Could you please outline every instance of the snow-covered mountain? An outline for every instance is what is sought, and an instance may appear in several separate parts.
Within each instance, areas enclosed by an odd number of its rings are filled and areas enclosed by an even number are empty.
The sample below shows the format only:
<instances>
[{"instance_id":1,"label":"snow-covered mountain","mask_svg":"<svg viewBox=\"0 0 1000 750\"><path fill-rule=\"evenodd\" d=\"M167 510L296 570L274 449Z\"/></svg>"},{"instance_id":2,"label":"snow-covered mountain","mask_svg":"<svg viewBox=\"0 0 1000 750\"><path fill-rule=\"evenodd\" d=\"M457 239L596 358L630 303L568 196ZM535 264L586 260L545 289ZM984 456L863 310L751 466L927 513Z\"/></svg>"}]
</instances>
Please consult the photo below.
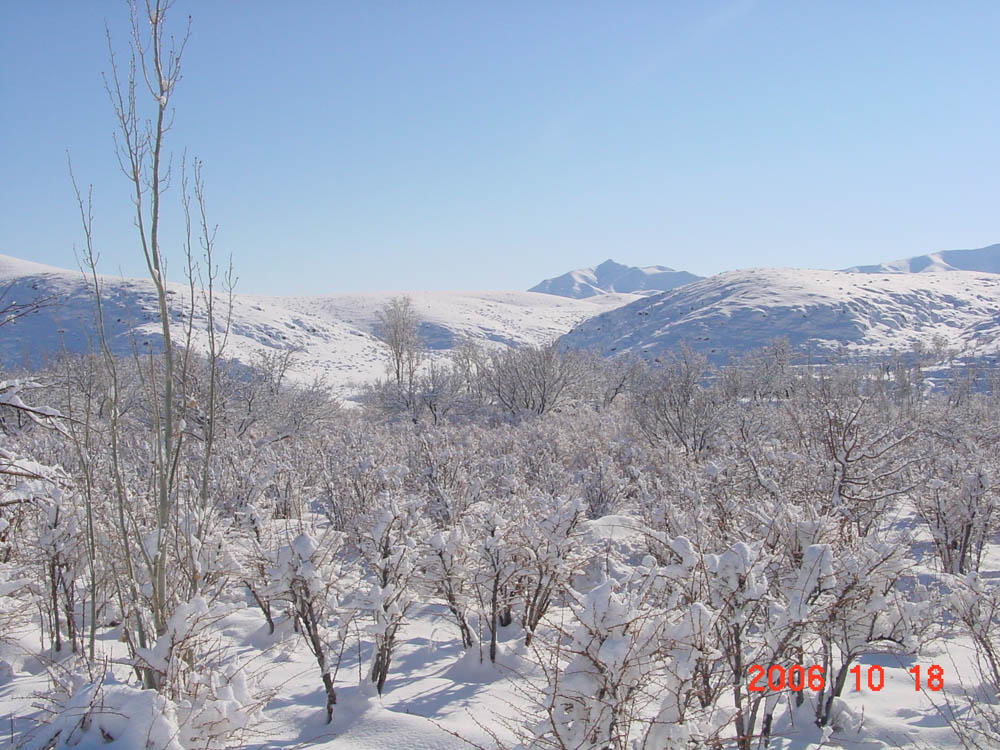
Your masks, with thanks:
<instances>
[{"instance_id":1,"label":"snow-covered mountain","mask_svg":"<svg viewBox=\"0 0 1000 750\"><path fill-rule=\"evenodd\" d=\"M679 271L663 266L636 267L623 265L609 259L596 267L575 270L554 278L544 280L528 291L581 299L612 293L635 293L647 295L669 290L702 278L685 271Z\"/></svg>"},{"instance_id":2,"label":"snow-covered mountain","mask_svg":"<svg viewBox=\"0 0 1000 750\"><path fill-rule=\"evenodd\" d=\"M957 270L947 273L862 273L784 269L758 269L728 272L652 296L601 291L580 300L552 293L505 291L453 292L408 292L419 318L422 337L434 356L443 356L465 336L497 346L538 343L561 336L564 347L592 349L608 356L626 351L653 357L683 341L718 358L764 345L777 336L787 337L794 346L820 351L844 346L859 353L909 349L938 339L968 355L1000 354L1000 275ZM384 348L374 335L377 311L400 291L304 297L235 295L227 355L248 363L264 352L295 348L297 368L291 375L302 382L322 377L344 396L383 373ZM47 296L54 302L37 313L0 327L0 363L33 364L64 347L72 351L90 350L95 338L92 295L83 274L0 255L0 291L7 289L6 300L24 302ZM101 281L106 326L116 351L158 345L159 336L153 288L148 280L102 276ZM170 285L174 323L184 323L186 286L181 283ZM195 344L205 344L205 311L198 305L194 319ZM593 281L602 283L617 266L609 261L593 270ZM939 253L952 267L964 257Z\"/></svg>"},{"instance_id":3,"label":"snow-covered mountain","mask_svg":"<svg viewBox=\"0 0 1000 750\"><path fill-rule=\"evenodd\" d=\"M912 257L875 265L857 266L843 270L850 272L873 273L916 273L950 271L969 271L985 273L1000 273L1000 243L981 248L945 251Z\"/></svg>"},{"instance_id":4,"label":"snow-covered mountain","mask_svg":"<svg viewBox=\"0 0 1000 750\"><path fill-rule=\"evenodd\" d=\"M551 295L514 291L481 291L463 292L417 291L413 292L386 292L305 297L284 297L235 294L233 300L232 322L226 355L247 362L267 351L295 348L297 367L291 375L302 382L321 376L345 396L353 390L351 383L368 381L383 374L384 348L374 335L377 312L393 297L406 293L412 300L426 345L440 357L464 336L499 346L552 341L585 318L639 298L634 295L610 294L588 300L567 299ZM5 301L25 302L49 296L53 303L36 313L0 327L0 361L9 364L35 363L64 347L71 351L88 351L96 338L93 295L82 273L0 255L0 291L7 289ZM153 286L149 280L102 276L100 280L106 327L115 350L124 353L133 347L156 346L160 339ZM174 282L169 288L174 323L184 323L186 285ZM198 305L194 322L195 340L204 346L206 323L204 308Z\"/></svg>"},{"instance_id":5,"label":"snow-covered mountain","mask_svg":"<svg viewBox=\"0 0 1000 750\"><path fill-rule=\"evenodd\" d=\"M590 349L606 356L627 352L651 358L684 342L721 360L729 354L763 346L776 337L786 337L794 347L824 352L843 346L859 354L911 349L917 342L928 345L938 336L965 355L996 355L1000 349L1000 276L962 271L938 274L873 274L791 269L758 269L723 273L654 297L641 299L583 322L560 340L563 347Z\"/></svg>"}]
</instances>

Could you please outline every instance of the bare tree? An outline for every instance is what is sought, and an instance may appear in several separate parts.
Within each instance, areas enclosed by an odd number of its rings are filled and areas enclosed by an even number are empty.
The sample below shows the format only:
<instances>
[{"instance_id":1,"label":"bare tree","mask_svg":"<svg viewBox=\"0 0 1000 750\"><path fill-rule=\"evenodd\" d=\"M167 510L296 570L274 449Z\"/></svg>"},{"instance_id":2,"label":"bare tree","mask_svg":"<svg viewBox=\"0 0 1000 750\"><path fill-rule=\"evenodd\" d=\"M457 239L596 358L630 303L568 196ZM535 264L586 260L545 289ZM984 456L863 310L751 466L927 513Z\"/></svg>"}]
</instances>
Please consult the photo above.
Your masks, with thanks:
<instances>
[{"instance_id":1,"label":"bare tree","mask_svg":"<svg viewBox=\"0 0 1000 750\"><path fill-rule=\"evenodd\" d=\"M218 366L228 334L228 316L217 326L218 311L214 301L218 271L213 255L215 231L208 223L200 161L193 161L193 181L182 168L182 205L186 222L185 249L188 297L181 312L169 303L177 291L168 287L161 237L163 198L171 183L171 164L164 144L174 118L171 100L181 76L181 60L190 30L190 17L181 38L168 34L166 20L173 0L133 0L129 3L131 26L130 56L126 65L119 62L108 32L110 71L104 81L117 122L115 142L117 161L131 188L137 239L152 283L161 339L159 353L150 348L147 356L134 356L149 422L151 480L152 518L150 525L137 514L135 492L124 475L119 362L112 351L104 325L101 281L98 277L90 194L84 200L70 169L86 240L86 254L81 263L93 287L99 348L110 384L110 441L117 528L125 569L115 582L123 612L132 625L123 631L134 654L167 635L169 619L181 596L189 598L200 594L191 545L203 537L215 436ZM194 366L192 357L195 314L200 303L208 328L208 397L203 412L204 429L199 435L185 428L186 417L193 417L191 392ZM200 466L194 483L198 502L181 508L186 475L184 451L188 436L201 446ZM137 665L146 688L164 689L161 673ZM93 557L93 500L88 498L87 531ZM206 266L203 274L195 257L193 235L197 234ZM167 577L168 566L186 563L188 575ZM78 460L84 469L91 462L87 451L78 451ZM186 529L182 534L177 531L184 510ZM227 288L232 289L231 272L225 277ZM87 435L75 435L78 448ZM186 322L181 325L172 322L173 314Z\"/></svg>"},{"instance_id":2,"label":"bare tree","mask_svg":"<svg viewBox=\"0 0 1000 750\"><path fill-rule=\"evenodd\" d=\"M407 296L393 297L377 314L378 322L377 336L389 347L390 359L387 367L389 376L400 390L412 391L419 367L424 358L424 351L418 330L418 320L411 298Z\"/></svg>"},{"instance_id":3,"label":"bare tree","mask_svg":"<svg viewBox=\"0 0 1000 750\"><path fill-rule=\"evenodd\" d=\"M165 267L160 240L162 198L170 182L169 158L164 152L165 138L173 123L173 111L169 102L181 77L181 61L190 28L178 42L166 33L165 19L171 4L170 0L145 0L141 9L135 2L130 5L132 45L127 77L124 81L108 34L111 78L105 81L117 121L116 150L121 170L131 184L138 238L155 291L162 336L163 368L162 376L151 366L149 387L155 407L153 416L156 439L153 465L156 484L156 543L151 552L152 619L156 634L164 635L167 624L167 566L168 536L175 496L175 483L179 445L178 416L175 412L175 369L178 357L172 336ZM138 101L143 87L153 107L150 119L143 118Z\"/></svg>"},{"instance_id":4,"label":"bare tree","mask_svg":"<svg viewBox=\"0 0 1000 750\"><path fill-rule=\"evenodd\" d=\"M706 383L714 372L705 356L682 344L679 350L668 354L662 366L645 372L637 386L633 403L634 411L639 428L652 444L678 442L687 454L698 454L710 448L725 419L725 405Z\"/></svg>"},{"instance_id":5,"label":"bare tree","mask_svg":"<svg viewBox=\"0 0 1000 750\"><path fill-rule=\"evenodd\" d=\"M556 342L541 345L505 349L490 354L486 375L492 397L497 405L512 414L531 413L542 415L557 408L566 402L572 394L580 379L580 369L577 355L560 351Z\"/></svg>"}]
</instances>

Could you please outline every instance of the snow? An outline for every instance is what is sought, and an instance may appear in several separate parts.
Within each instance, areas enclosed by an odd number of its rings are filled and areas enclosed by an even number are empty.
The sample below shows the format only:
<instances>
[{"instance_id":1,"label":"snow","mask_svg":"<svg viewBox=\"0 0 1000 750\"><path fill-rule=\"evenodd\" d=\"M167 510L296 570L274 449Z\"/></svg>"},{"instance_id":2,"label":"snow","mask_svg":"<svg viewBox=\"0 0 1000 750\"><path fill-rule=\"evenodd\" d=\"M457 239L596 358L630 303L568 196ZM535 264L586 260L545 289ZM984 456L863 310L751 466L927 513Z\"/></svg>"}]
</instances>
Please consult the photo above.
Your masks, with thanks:
<instances>
[{"instance_id":1,"label":"snow","mask_svg":"<svg viewBox=\"0 0 1000 750\"><path fill-rule=\"evenodd\" d=\"M961 354L994 356L1000 353L1000 275L956 271L945 274L873 274L795 269L754 269L723 273L654 297L642 299L586 320L561 339L562 347L594 350L605 356L627 353L653 358L684 343L723 362L729 355L765 346L776 337L786 337L792 346L817 353L832 352L842 346L855 355L911 350L918 344L930 349L936 338Z\"/></svg>"},{"instance_id":2,"label":"snow","mask_svg":"<svg viewBox=\"0 0 1000 750\"><path fill-rule=\"evenodd\" d=\"M969 271L991 273L1000 273L1000 244L995 244L984 248L943 251L898 260L880 264L857 266L845 270L854 272L875 273L930 273L960 271Z\"/></svg>"},{"instance_id":3,"label":"snow","mask_svg":"<svg viewBox=\"0 0 1000 750\"><path fill-rule=\"evenodd\" d=\"M304 385L321 378L340 397L349 397L358 391L357 385L384 376L384 347L376 337L377 313L388 301L404 292L377 292L323 296L285 297L236 294L233 299L233 319L224 354L244 362L252 362L264 354L296 350L289 378ZM546 343L562 335L583 319L636 299L635 295L611 294L590 300L577 300L530 292L508 291L408 291L420 320L420 332L434 359L444 356L465 337L496 347ZM64 270L0 254L0 289L10 287L6 300L23 302L49 296L57 303L5 326L0 342L0 362L13 366L37 360L66 347L72 351L87 351L95 339L94 304L88 281L80 271ZM106 328L113 351L122 354L131 352L133 335L139 347L157 346L161 336L153 284L149 280L99 276ZM166 284L174 323L186 323L187 286L178 279ZM207 350L207 321L202 304L196 306L194 339L197 346ZM216 321L219 338L222 321Z\"/></svg>"},{"instance_id":4,"label":"snow","mask_svg":"<svg viewBox=\"0 0 1000 750\"><path fill-rule=\"evenodd\" d=\"M701 278L685 271L678 271L664 266L630 267L609 259L596 267L575 270L554 278L544 280L529 291L580 299L591 298L613 293L633 293L647 295L671 289Z\"/></svg>"},{"instance_id":5,"label":"snow","mask_svg":"<svg viewBox=\"0 0 1000 750\"><path fill-rule=\"evenodd\" d=\"M585 299L571 299L550 285L548 293L505 291L408 291L420 320L420 332L434 359L444 357L465 337L497 347L542 343L561 336L564 347L590 349L607 356L628 352L652 358L685 342L723 362L731 354L763 346L776 337L785 336L793 346L822 354L842 346L856 354L911 350L916 344L928 348L937 340L965 355L996 356L1000 351L1000 276L966 271L943 273L855 273L793 269L755 269L724 273L651 296L601 291ZM375 336L378 310L399 292L377 292L305 297L234 295L232 325L225 354L248 363L268 353L296 350L289 378L303 384L322 378L339 396L350 398L362 384L384 375L384 347ZM8 325L0 342L0 361L19 365L60 349L85 350L93 339L93 299L83 274L0 255L0 286L12 285L8 298L22 300L54 295L58 303ZM131 350L133 334L139 348L159 343L160 333L151 281L101 276L102 297L111 346L120 354ZM184 322L185 285L168 282L174 322ZM196 310L194 341L207 348L206 319L200 305ZM572 284L597 283L596 269L574 272ZM613 264L621 273L662 273L663 267L635 269Z\"/></svg>"},{"instance_id":6,"label":"snow","mask_svg":"<svg viewBox=\"0 0 1000 750\"><path fill-rule=\"evenodd\" d=\"M382 750L390 747L411 748L415 750L448 750L452 748L466 750L469 746L464 741L449 734L425 718L388 710L381 706L373 704L340 725L340 731L335 739L313 746L321 750Z\"/></svg>"},{"instance_id":7,"label":"snow","mask_svg":"<svg viewBox=\"0 0 1000 750\"><path fill-rule=\"evenodd\" d=\"M125 684L91 684L76 692L64 712L29 743L28 748L44 748L51 747L55 750L88 750L102 748L109 750L129 750L147 747L163 750L185 750L176 739L179 728L166 700L154 691L142 690ZM88 725L80 726L81 717L88 714L92 717ZM114 738L110 743L106 737Z\"/></svg>"}]
</instances>

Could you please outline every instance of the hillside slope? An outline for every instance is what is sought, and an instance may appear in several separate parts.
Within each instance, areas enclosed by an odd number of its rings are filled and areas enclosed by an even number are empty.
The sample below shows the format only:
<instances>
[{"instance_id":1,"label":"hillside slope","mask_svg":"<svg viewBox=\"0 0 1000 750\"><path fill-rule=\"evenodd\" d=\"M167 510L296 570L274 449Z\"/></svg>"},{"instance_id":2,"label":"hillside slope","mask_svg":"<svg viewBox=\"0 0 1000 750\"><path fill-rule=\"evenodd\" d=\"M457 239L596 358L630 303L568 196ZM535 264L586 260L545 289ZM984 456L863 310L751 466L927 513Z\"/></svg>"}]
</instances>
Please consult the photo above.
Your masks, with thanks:
<instances>
[{"instance_id":1,"label":"hillside slope","mask_svg":"<svg viewBox=\"0 0 1000 750\"><path fill-rule=\"evenodd\" d=\"M607 356L627 352L651 358L684 342L721 360L731 353L760 347L776 337L787 337L794 348L827 351L843 346L859 354L910 349L918 342L927 346L937 337L967 355L995 354L1000 348L1000 276L959 271L945 274L873 274L787 269L757 269L724 273L651 298L643 299L584 321L561 339L563 347L589 349Z\"/></svg>"},{"instance_id":2,"label":"hillside slope","mask_svg":"<svg viewBox=\"0 0 1000 750\"><path fill-rule=\"evenodd\" d=\"M969 271L985 273L1000 273L1000 244L995 244L983 248L943 251L898 260L875 265L856 266L844 270L848 272L875 273L920 273L950 271Z\"/></svg>"},{"instance_id":3,"label":"hillside slope","mask_svg":"<svg viewBox=\"0 0 1000 750\"><path fill-rule=\"evenodd\" d=\"M232 322L226 354L247 363L267 351L295 349L297 366L291 375L301 382L322 377L344 395L353 390L351 383L369 381L383 374L383 347L374 335L378 310L401 291L309 297L282 297L235 294L233 300ZM549 295L517 291L425 292L404 292L412 298L424 341L433 354L441 357L464 336L496 346L532 344L553 340L587 317L638 298L633 295L607 295L591 300L575 300ZM0 290L7 289L7 299L23 302L50 296L54 302L37 313L0 327L0 363L30 365L63 348L76 352L89 351L95 342L94 300L84 274L0 255ZM114 350L120 353L159 344L160 335L152 284L147 280L101 276L100 280L106 327ZM169 284L173 321L184 324L187 289L183 283ZM194 318L195 341L205 346L207 320L202 306L198 304Z\"/></svg>"}]
</instances>

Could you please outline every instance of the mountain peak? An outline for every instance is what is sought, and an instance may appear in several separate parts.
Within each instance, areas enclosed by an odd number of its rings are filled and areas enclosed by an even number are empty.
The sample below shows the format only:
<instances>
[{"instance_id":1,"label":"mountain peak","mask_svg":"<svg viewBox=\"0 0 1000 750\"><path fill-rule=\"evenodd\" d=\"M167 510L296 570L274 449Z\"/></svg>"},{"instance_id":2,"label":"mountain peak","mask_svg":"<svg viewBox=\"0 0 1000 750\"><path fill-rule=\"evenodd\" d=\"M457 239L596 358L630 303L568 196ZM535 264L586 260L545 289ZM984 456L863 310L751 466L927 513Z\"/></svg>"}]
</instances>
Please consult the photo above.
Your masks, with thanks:
<instances>
[{"instance_id":1,"label":"mountain peak","mask_svg":"<svg viewBox=\"0 0 1000 750\"><path fill-rule=\"evenodd\" d=\"M702 278L684 271L679 271L663 266L638 267L621 264L609 258L595 267L574 270L560 276L546 280L533 287L529 291L580 299L610 293L636 293L649 295L669 290Z\"/></svg>"},{"instance_id":2,"label":"mountain peak","mask_svg":"<svg viewBox=\"0 0 1000 750\"><path fill-rule=\"evenodd\" d=\"M629 268L622 264L618 263L612 259L607 259L593 269L596 271L624 269Z\"/></svg>"}]
</instances>

